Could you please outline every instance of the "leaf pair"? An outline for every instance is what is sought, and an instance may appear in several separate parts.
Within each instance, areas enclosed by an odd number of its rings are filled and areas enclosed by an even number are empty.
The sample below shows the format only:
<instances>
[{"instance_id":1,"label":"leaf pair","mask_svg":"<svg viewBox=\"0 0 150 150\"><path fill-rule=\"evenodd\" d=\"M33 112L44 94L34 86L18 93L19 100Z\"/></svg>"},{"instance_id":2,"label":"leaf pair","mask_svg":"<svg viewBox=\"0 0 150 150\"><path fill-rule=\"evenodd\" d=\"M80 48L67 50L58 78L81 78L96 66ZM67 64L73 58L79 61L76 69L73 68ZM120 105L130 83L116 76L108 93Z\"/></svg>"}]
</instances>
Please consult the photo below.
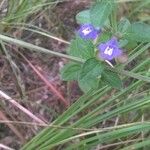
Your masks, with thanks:
<instances>
[{"instance_id":1,"label":"leaf pair","mask_svg":"<svg viewBox=\"0 0 150 150\"><path fill-rule=\"evenodd\" d=\"M140 22L135 22L131 24L128 19L125 18L121 20L118 25L118 32L120 32L122 36L122 38L128 40L129 43L140 42L150 42L150 26L147 24Z\"/></svg>"},{"instance_id":2,"label":"leaf pair","mask_svg":"<svg viewBox=\"0 0 150 150\"><path fill-rule=\"evenodd\" d=\"M105 65L98 60L94 58L90 58L92 59L89 59L82 65L75 63L70 63L68 64L62 69L61 74L62 79L66 81L71 80L77 80L82 91L87 92L92 89L98 89L100 84L103 82L105 82L109 85L115 88L119 88L118 89L122 88L122 82L117 74L117 73L111 71L106 68Z\"/></svg>"},{"instance_id":3,"label":"leaf pair","mask_svg":"<svg viewBox=\"0 0 150 150\"><path fill-rule=\"evenodd\" d=\"M98 2L94 5L90 8L92 9L85 10L80 12L76 15L76 19L79 24L84 24L86 23L91 24L98 28L103 26L106 22L109 16L115 7L113 0L109 1L109 0L107 1L103 0L105 1Z\"/></svg>"}]
</instances>

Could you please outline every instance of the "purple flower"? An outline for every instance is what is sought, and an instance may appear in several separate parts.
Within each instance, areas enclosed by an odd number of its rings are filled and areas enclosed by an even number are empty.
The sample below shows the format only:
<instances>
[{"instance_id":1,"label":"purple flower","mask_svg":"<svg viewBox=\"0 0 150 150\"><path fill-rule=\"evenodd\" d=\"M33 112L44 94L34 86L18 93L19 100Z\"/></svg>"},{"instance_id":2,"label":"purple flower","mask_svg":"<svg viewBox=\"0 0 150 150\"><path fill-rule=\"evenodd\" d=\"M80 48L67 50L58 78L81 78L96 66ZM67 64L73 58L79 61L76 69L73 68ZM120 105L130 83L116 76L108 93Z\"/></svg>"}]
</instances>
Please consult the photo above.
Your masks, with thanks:
<instances>
[{"instance_id":1,"label":"purple flower","mask_svg":"<svg viewBox=\"0 0 150 150\"><path fill-rule=\"evenodd\" d=\"M116 38L114 36L113 38L105 43L101 43L98 47L99 51L100 51L99 56L104 59L107 60L112 60L112 59L117 57L121 55L122 54L122 50L119 48L119 44Z\"/></svg>"},{"instance_id":2,"label":"purple flower","mask_svg":"<svg viewBox=\"0 0 150 150\"><path fill-rule=\"evenodd\" d=\"M79 28L78 32L81 38L86 39L94 39L98 36L99 30L95 29L93 25L89 24L83 24L82 26L81 24L80 30Z\"/></svg>"}]
</instances>

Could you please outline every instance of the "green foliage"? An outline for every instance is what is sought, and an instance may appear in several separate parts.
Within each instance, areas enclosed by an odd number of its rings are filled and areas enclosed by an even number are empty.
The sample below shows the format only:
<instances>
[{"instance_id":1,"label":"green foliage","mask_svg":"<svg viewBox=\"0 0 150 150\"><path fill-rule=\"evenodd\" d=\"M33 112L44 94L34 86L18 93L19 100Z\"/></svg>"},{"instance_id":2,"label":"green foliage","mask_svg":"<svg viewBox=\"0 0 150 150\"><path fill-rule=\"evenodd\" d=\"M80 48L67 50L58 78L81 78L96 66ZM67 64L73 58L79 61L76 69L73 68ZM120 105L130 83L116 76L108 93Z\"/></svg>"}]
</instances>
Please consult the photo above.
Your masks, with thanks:
<instances>
[{"instance_id":1,"label":"green foliage","mask_svg":"<svg viewBox=\"0 0 150 150\"><path fill-rule=\"evenodd\" d=\"M109 85L113 87L118 89L122 89L123 85L122 86L122 82L120 78L117 73L111 71L107 69L106 69L102 72L102 76L103 80L107 82L108 84Z\"/></svg>"},{"instance_id":2,"label":"green foliage","mask_svg":"<svg viewBox=\"0 0 150 150\"><path fill-rule=\"evenodd\" d=\"M90 58L94 57L94 46L92 42L93 41L87 40L85 40L79 37L75 37L77 38L74 40L72 40L69 52L69 55L75 56L86 60Z\"/></svg>"},{"instance_id":3,"label":"green foliage","mask_svg":"<svg viewBox=\"0 0 150 150\"><path fill-rule=\"evenodd\" d=\"M135 23L131 24L130 22L127 18L123 18L118 24L117 31L120 35L121 33L122 38L119 43L121 47L125 47L129 49L130 49L134 48L137 44L137 42L146 42L150 41L149 36L150 38L149 27L149 26L143 23ZM77 22L81 24L84 23L90 23L96 27L102 27L108 19L110 15L110 14L115 15L114 10L116 10L116 6L113 0L111 1L105 1L101 0L103 1L97 1L90 9L79 12L76 16ZM112 33L106 32L100 35L96 41L95 45L93 45L93 48L89 48L91 47L88 40L81 40L80 38L75 40L71 42L70 52L69 54L73 56L79 57L86 60L95 56L96 56L96 50L94 55L94 49L97 49L96 45L100 42L104 42L108 40L111 36L113 32L112 30ZM87 73L90 75L87 75L85 79L81 77L81 72L80 74L78 82L81 89L85 92L93 88L98 88L100 78L99 80L96 75L91 75L95 72L92 73ZM101 80L106 82L109 85L115 88L120 89L122 88L122 83L117 73L111 71L107 69L103 69L106 71L103 71ZM114 29L116 22L115 17L111 17L111 19ZM93 51L90 50L93 49ZM89 70L90 71L91 67Z\"/></svg>"},{"instance_id":4,"label":"green foliage","mask_svg":"<svg viewBox=\"0 0 150 150\"><path fill-rule=\"evenodd\" d=\"M62 145L68 147L64 149L72 149L72 147L79 149L81 148L90 149L94 148L97 144L109 144L120 140L121 137L124 142L132 136L141 137L140 132L150 133L150 129L149 122L145 122L141 123L141 119L144 113L140 113L142 108L149 108L150 104L150 98L149 94L145 91L145 82L141 80L136 81L132 80L126 88L120 91L114 93L113 89L107 86L101 88L97 90L91 90L82 96L61 115L48 127L43 130L24 146L21 150L33 150L37 148L37 147L42 150L56 149L57 146ZM48 54L53 54L63 57L64 55L52 52L47 50L19 40L3 36L0 35L0 39L4 40L6 42L12 43L29 49L34 50ZM127 116L126 117L126 122L120 126L118 125L114 126L114 124L109 128L105 127L102 129L95 129L86 134L91 136L86 136L85 132L90 130L96 126L94 125L99 125L103 122L111 121L117 118L122 121L123 115ZM137 63L134 67L130 72L131 74L135 72L139 73L142 70L144 77L149 77L149 72L146 67L150 65L150 60L143 59L145 60L140 59L138 65ZM136 49L131 55L127 64L141 55L149 48L149 44L146 45L139 48L137 46ZM133 117L133 124L127 124L128 119L128 112L136 113L140 114L137 121L134 115ZM124 81L126 81L130 78L125 78ZM113 96L109 95L113 92ZM140 122L135 123L139 120ZM106 98L104 97L109 96Z\"/></svg>"},{"instance_id":5,"label":"green foliage","mask_svg":"<svg viewBox=\"0 0 150 150\"><path fill-rule=\"evenodd\" d=\"M142 148L146 146L150 146L149 140L150 124L149 120L147 118L150 105L150 95L149 91L150 73L149 69L150 61L147 50L149 49L150 43L146 44L141 44L136 42L149 42L149 25L142 23L130 23L126 18L119 23L117 32L121 33L120 47L132 47L128 44L132 44L133 50L131 51L127 62L123 64L118 64L113 67L115 68L106 67L105 62L97 58L97 41L84 40L78 37L71 42L69 53L70 56L53 51L19 40L2 35L0 35L0 39L5 42L10 44L14 44L31 50L69 59L72 61L65 65L61 72L62 79L67 80L78 80L80 87L86 93L73 103L69 108L47 127L39 133L21 148L23 150L33 150L37 149L44 150L57 149L58 146L66 150L79 149L83 149L90 150L95 148L98 144L107 146L120 142L120 145L116 145L115 150L122 148L126 149L137 148ZM81 12L76 16L79 23L85 23L92 22L97 27L104 27L104 33L98 40L101 42L107 41L111 35L116 36L111 26L108 30L104 26L105 21L109 18L114 6L108 8L111 4L112 1L100 1L97 5L93 5L90 11ZM111 87L122 89L122 82L126 83L124 88L121 90L115 90ZM108 84L100 88L99 85L102 81ZM128 142L134 138L132 137L138 138L132 141L131 147ZM131 66L130 71L121 69L125 67L129 68ZM118 74L120 72L122 81L120 79ZM132 66L128 64L131 63L135 64ZM117 20L113 20L115 24ZM129 52L127 48L126 52ZM134 115L128 115L133 113ZM147 108L147 113L145 108ZM22 4L21 8L23 8Z\"/></svg>"},{"instance_id":6,"label":"green foliage","mask_svg":"<svg viewBox=\"0 0 150 150\"><path fill-rule=\"evenodd\" d=\"M106 22L107 21L109 16L115 7L115 5L113 1L113 0L111 1L106 1L98 2L91 7L91 9L85 10L80 12L76 15L76 19L79 24L87 23L91 23L92 24L96 27L98 27L98 28L103 26Z\"/></svg>"},{"instance_id":7,"label":"green foliage","mask_svg":"<svg viewBox=\"0 0 150 150\"><path fill-rule=\"evenodd\" d=\"M131 25L126 32L123 37L129 40L139 42L150 42L150 26L144 23L140 22L136 22L132 24Z\"/></svg>"},{"instance_id":8,"label":"green foliage","mask_svg":"<svg viewBox=\"0 0 150 150\"><path fill-rule=\"evenodd\" d=\"M65 65L61 70L61 76L64 81L74 80L78 80L78 75L80 71L81 67L81 64L77 63L69 63Z\"/></svg>"},{"instance_id":9,"label":"green foliage","mask_svg":"<svg viewBox=\"0 0 150 150\"><path fill-rule=\"evenodd\" d=\"M90 10L84 10L80 12L76 15L76 19L79 24L82 24L91 23L90 16Z\"/></svg>"},{"instance_id":10,"label":"green foliage","mask_svg":"<svg viewBox=\"0 0 150 150\"><path fill-rule=\"evenodd\" d=\"M103 43L104 41L104 43L110 39L112 35L111 33L106 32L104 33L100 36L99 37L97 40L96 44L98 45L99 43Z\"/></svg>"},{"instance_id":11,"label":"green foliage","mask_svg":"<svg viewBox=\"0 0 150 150\"><path fill-rule=\"evenodd\" d=\"M26 22L26 21L30 14L31 15L32 15L36 13L41 10L41 8L45 9L51 5L55 4L56 3L52 1L54 0L42 0L44 1L38 0L9 0L8 3L8 10L5 16L1 19L0 26L1 27L0 30L1 32L5 31L6 32L10 31L11 27L10 26L13 22L14 24L21 23ZM57 4L57 1L56 2Z\"/></svg>"},{"instance_id":12,"label":"green foliage","mask_svg":"<svg viewBox=\"0 0 150 150\"><path fill-rule=\"evenodd\" d=\"M144 148L144 150L149 150L150 144L150 139L149 138L145 140L144 141L133 144L122 149L120 150L127 150L135 148L133 149L135 150L139 149Z\"/></svg>"},{"instance_id":13,"label":"green foliage","mask_svg":"<svg viewBox=\"0 0 150 150\"><path fill-rule=\"evenodd\" d=\"M121 19L118 25L118 31L121 33L125 33L131 25L129 20L126 18L122 18L124 19Z\"/></svg>"},{"instance_id":14,"label":"green foliage","mask_svg":"<svg viewBox=\"0 0 150 150\"><path fill-rule=\"evenodd\" d=\"M98 88L99 82L101 75L101 74L103 71L103 66L100 61L93 58L88 60L83 64L83 65L81 69L81 73L80 71L78 82L81 89L85 92L89 91L89 90Z\"/></svg>"},{"instance_id":15,"label":"green foliage","mask_svg":"<svg viewBox=\"0 0 150 150\"><path fill-rule=\"evenodd\" d=\"M111 1L106 1L98 2L94 5L93 6L92 8L91 6L90 15L91 23L96 27L102 27L106 22L110 14L111 14L114 7L113 2L113 0Z\"/></svg>"},{"instance_id":16,"label":"green foliage","mask_svg":"<svg viewBox=\"0 0 150 150\"><path fill-rule=\"evenodd\" d=\"M123 101L127 98L127 93L132 93L132 89L136 87L140 87L143 85L139 81L132 85L131 85L126 89L121 92L114 94L113 98L109 98L95 109L94 108L84 116L67 127L62 129L55 127L57 126L61 126L66 124L69 120L75 116L80 112L83 112L89 108L90 108L93 103L98 102L98 99L104 95L109 93L110 89L108 88L103 89L96 91L90 91L85 95L83 96L77 101L62 115L56 120L51 127L47 127L47 129L43 130L40 134L33 139L26 145L21 150L33 149L38 146L40 149L45 150L52 149L61 144L67 143L67 150L73 149L75 148L80 150L82 146L87 149L91 149L98 144L107 143L114 140L127 137L127 141L129 136L136 135L142 131L149 132L150 130L150 122L145 123L141 123L127 124L120 126L119 125L115 127L111 128L92 130L86 133L81 129L89 128L94 125L108 119L118 115L139 109L146 106L149 107L150 103L149 97L144 98L139 101L134 100L130 103L124 105L124 103L118 108L114 108L108 112L105 112L105 108L118 99ZM76 143L75 139L80 139L80 143L78 140ZM52 128L54 124L55 128ZM86 136L90 134L92 136ZM69 141L74 141L72 142Z\"/></svg>"}]
</instances>

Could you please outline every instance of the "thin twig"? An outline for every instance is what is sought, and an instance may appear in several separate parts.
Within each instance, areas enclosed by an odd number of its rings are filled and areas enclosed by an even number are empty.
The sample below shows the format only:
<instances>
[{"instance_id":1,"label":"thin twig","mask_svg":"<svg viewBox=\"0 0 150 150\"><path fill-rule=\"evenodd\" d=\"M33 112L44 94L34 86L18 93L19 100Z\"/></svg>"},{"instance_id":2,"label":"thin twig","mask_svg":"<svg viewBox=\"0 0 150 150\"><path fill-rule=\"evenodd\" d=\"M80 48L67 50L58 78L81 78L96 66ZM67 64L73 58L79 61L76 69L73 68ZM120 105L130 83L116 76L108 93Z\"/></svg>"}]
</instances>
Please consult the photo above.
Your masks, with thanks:
<instances>
[{"instance_id":1,"label":"thin twig","mask_svg":"<svg viewBox=\"0 0 150 150\"><path fill-rule=\"evenodd\" d=\"M60 129L69 129L81 131L85 131L98 132L98 133L102 132L106 132L112 130L124 128L136 125L146 124L150 124L150 122L145 122L147 121L140 123L142 122L137 122L128 124L124 124L110 127L102 128L96 128L92 129L86 128L70 127L66 125L67 126L58 125L41 123L27 122L16 121L0 120L0 123L8 123L17 124L29 126L35 126L46 127L50 127Z\"/></svg>"},{"instance_id":2,"label":"thin twig","mask_svg":"<svg viewBox=\"0 0 150 150\"><path fill-rule=\"evenodd\" d=\"M10 150L16 150L14 149L13 149L1 143L0 144L0 149L3 148L1 149Z\"/></svg>"},{"instance_id":3,"label":"thin twig","mask_svg":"<svg viewBox=\"0 0 150 150\"><path fill-rule=\"evenodd\" d=\"M140 139L133 139L135 140L131 140L119 142L111 144L105 145L106 146L101 146L100 145L99 150L109 148L109 147L121 145L126 144L133 142L137 142L142 140Z\"/></svg>"},{"instance_id":4,"label":"thin twig","mask_svg":"<svg viewBox=\"0 0 150 150\"><path fill-rule=\"evenodd\" d=\"M69 102L62 96L52 84L40 73L38 69L34 67L30 61L21 53L18 51L17 51L21 56L29 65L33 70L40 78L48 87L50 90L51 88L51 91L59 97L66 107L70 106L69 105Z\"/></svg>"},{"instance_id":5,"label":"thin twig","mask_svg":"<svg viewBox=\"0 0 150 150\"><path fill-rule=\"evenodd\" d=\"M39 52L43 53L48 54L59 57L69 59L73 61L75 61L81 63L85 62L83 59L72 56L68 56L68 55L57 52L41 47L35 45L30 43L25 42L21 40L16 39L0 34L0 38L1 40L12 44L17 44L15 45L21 46L25 48L27 48L33 50L37 52Z\"/></svg>"},{"instance_id":6,"label":"thin twig","mask_svg":"<svg viewBox=\"0 0 150 150\"><path fill-rule=\"evenodd\" d=\"M4 123L13 131L11 132L15 132L14 133L21 141L23 144L25 141L25 140L23 136L18 130L15 126L10 123L9 123L9 120L6 116L1 110L0 112L0 119L5 120L7 120L8 122Z\"/></svg>"},{"instance_id":7,"label":"thin twig","mask_svg":"<svg viewBox=\"0 0 150 150\"><path fill-rule=\"evenodd\" d=\"M21 29L20 28L27 31L31 31L31 32L39 34L47 37L57 41L61 43L63 43L69 45L70 45L70 42L67 41L61 38L55 37L57 36L52 35L47 31L39 27L33 25L22 23L16 23L18 24L10 23L2 22L3 25L7 25L13 27L11 28L19 29L17 28ZM32 29L33 28L35 29ZM38 30L35 30L36 29Z\"/></svg>"},{"instance_id":8,"label":"thin twig","mask_svg":"<svg viewBox=\"0 0 150 150\"><path fill-rule=\"evenodd\" d=\"M0 96L4 98L6 99L4 100L6 100L15 106L30 117L31 118L38 122L39 123L46 124L46 123L37 117L32 113L17 102L5 93L4 92L0 90Z\"/></svg>"},{"instance_id":9,"label":"thin twig","mask_svg":"<svg viewBox=\"0 0 150 150\"><path fill-rule=\"evenodd\" d=\"M1 10L3 5L6 0L3 0L0 4L0 12Z\"/></svg>"}]
</instances>

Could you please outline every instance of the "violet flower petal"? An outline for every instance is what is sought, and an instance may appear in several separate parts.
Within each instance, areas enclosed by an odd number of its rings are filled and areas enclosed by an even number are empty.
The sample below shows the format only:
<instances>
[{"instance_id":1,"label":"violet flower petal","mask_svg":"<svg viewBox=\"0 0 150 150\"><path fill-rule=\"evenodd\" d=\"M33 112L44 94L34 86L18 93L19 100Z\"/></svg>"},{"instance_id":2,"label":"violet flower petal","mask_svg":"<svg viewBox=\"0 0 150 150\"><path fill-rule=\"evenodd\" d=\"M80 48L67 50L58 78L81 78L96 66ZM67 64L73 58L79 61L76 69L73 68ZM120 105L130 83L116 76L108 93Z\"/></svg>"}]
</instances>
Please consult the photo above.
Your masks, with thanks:
<instances>
[{"instance_id":1,"label":"violet flower petal","mask_svg":"<svg viewBox=\"0 0 150 150\"><path fill-rule=\"evenodd\" d=\"M100 57L105 60L111 60L121 55L122 53L122 51L119 47L119 46L118 42L116 38L112 38L112 39L106 42L107 43L102 43L98 46L99 52L100 50L99 57Z\"/></svg>"},{"instance_id":2,"label":"violet flower petal","mask_svg":"<svg viewBox=\"0 0 150 150\"><path fill-rule=\"evenodd\" d=\"M90 24L85 24L83 25L82 25L78 31L78 35L79 34L81 38L86 39L95 39L98 35L100 31L94 28L94 26Z\"/></svg>"}]
</instances>

